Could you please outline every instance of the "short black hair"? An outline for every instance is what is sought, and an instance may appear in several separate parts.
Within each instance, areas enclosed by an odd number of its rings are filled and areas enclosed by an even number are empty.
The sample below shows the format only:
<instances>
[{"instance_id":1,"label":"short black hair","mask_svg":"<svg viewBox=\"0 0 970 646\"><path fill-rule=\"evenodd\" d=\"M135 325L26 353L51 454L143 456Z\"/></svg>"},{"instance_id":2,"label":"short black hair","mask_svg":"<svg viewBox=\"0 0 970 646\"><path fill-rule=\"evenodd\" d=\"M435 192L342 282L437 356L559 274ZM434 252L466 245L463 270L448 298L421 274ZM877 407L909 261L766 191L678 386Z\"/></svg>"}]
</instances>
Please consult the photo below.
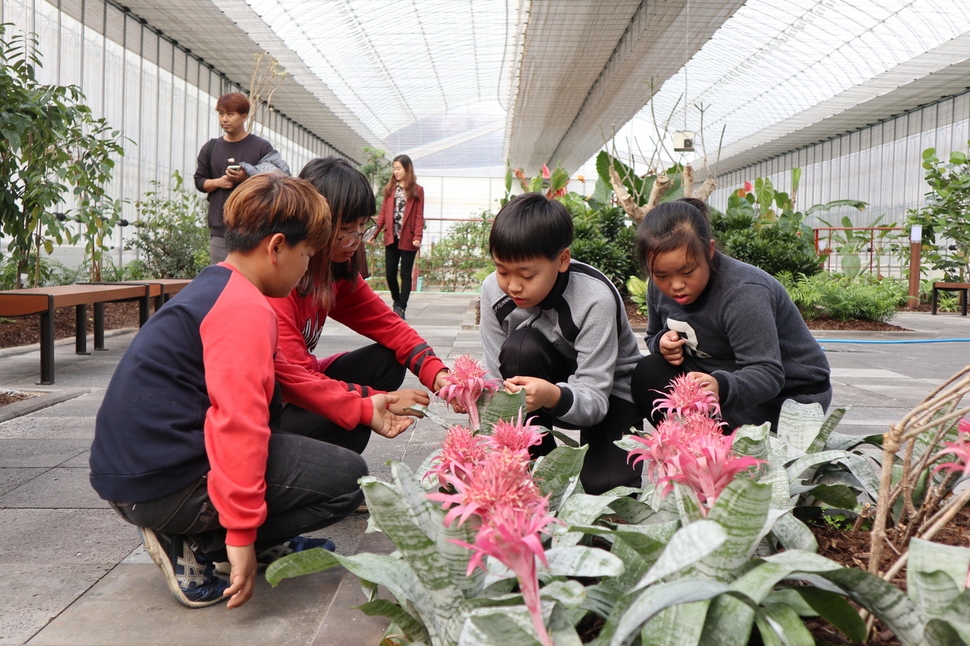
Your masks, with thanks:
<instances>
[{"instance_id":1,"label":"short black hair","mask_svg":"<svg viewBox=\"0 0 970 646\"><path fill-rule=\"evenodd\" d=\"M497 260L511 262L521 262L540 257L552 260L573 243L574 229L571 215L565 205L554 199L550 199L539 193L527 193L514 198L500 209L493 222L489 238L489 253Z\"/></svg>"}]
</instances>

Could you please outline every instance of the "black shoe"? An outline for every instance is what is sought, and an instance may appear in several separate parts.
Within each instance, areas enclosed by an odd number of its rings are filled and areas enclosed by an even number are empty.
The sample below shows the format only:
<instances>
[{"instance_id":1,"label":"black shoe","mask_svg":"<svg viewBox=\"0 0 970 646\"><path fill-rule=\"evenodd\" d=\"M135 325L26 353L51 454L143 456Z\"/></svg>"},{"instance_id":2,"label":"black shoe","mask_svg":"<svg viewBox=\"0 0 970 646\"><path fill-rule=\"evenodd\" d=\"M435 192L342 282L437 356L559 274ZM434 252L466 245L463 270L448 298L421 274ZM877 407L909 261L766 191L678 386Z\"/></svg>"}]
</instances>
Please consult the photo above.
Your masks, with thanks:
<instances>
[{"instance_id":1,"label":"black shoe","mask_svg":"<svg viewBox=\"0 0 970 646\"><path fill-rule=\"evenodd\" d=\"M169 589L179 602L190 608L201 608L221 603L227 599L222 593L230 586L229 582L215 576L214 564L199 552L193 550L188 540L179 535L171 535L145 528L138 527L146 550L154 562L162 571Z\"/></svg>"},{"instance_id":2,"label":"black shoe","mask_svg":"<svg viewBox=\"0 0 970 646\"><path fill-rule=\"evenodd\" d=\"M406 319L405 313L405 309L398 304L396 302L393 306L394 313L398 315L402 319Z\"/></svg>"}]
</instances>

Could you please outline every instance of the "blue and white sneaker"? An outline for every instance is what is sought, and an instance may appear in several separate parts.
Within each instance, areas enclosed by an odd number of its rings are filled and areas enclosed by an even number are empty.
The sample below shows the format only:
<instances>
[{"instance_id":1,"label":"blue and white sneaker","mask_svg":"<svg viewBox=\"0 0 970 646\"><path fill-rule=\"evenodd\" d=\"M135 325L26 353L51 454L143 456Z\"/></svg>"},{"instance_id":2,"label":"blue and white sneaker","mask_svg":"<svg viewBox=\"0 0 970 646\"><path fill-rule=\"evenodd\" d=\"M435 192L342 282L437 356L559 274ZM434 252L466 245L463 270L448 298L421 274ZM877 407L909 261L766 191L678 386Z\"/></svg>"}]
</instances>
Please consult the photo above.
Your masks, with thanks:
<instances>
[{"instance_id":1,"label":"blue and white sneaker","mask_svg":"<svg viewBox=\"0 0 970 646\"><path fill-rule=\"evenodd\" d=\"M189 542L181 536L168 534L147 528L138 527L144 546L154 562L162 571L169 589L179 602L190 608L199 608L211 606L227 600L223 593L230 586L229 582L216 576L213 562L194 550Z\"/></svg>"},{"instance_id":2,"label":"blue and white sneaker","mask_svg":"<svg viewBox=\"0 0 970 646\"><path fill-rule=\"evenodd\" d=\"M279 559L290 554L316 548L320 548L332 552L336 549L335 543L330 538L317 538L297 536L285 542L262 551L257 556L257 568L262 569ZM215 573L219 576L228 576L231 571L231 564L227 561L214 563Z\"/></svg>"}]
</instances>

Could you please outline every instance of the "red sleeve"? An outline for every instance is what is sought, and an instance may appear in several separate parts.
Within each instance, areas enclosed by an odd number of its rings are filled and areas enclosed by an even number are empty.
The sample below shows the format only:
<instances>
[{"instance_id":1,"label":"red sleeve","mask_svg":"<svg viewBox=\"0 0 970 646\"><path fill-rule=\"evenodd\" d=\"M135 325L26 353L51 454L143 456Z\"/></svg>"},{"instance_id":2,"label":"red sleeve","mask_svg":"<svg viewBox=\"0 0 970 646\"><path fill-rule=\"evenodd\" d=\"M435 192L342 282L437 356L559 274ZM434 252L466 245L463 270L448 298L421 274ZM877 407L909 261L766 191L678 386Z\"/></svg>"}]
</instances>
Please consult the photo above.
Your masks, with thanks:
<instances>
[{"instance_id":1,"label":"red sleeve","mask_svg":"<svg viewBox=\"0 0 970 646\"><path fill-rule=\"evenodd\" d=\"M422 240L424 227L424 189L419 184L416 188L418 192L418 197L413 215L414 229L414 239L418 240Z\"/></svg>"},{"instance_id":2,"label":"red sleeve","mask_svg":"<svg viewBox=\"0 0 970 646\"><path fill-rule=\"evenodd\" d=\"M307 334L314 334L325 318L328 312L315 308L308 298L302 297L294 290L287 298L268 298L278 318L279 347L275 364L276 375L282 389L284 400L323 416L346 429L351 429L360 424L369 424L373 415L373 405L370 399L364 397L360 386L329 378L321 372L319 360L308 351L303 330L307 329Z\"/></svg>"},{"instance_id":3,"label":"red sleeve","mask_svg":"<svg viewBox=\"0 0 970 646\"><path fill-rule=\"evenodd\" d=\"M388 207L389 203L393 201L393 197L384 197L378 217L374 234L376 236L384 229L387 223L387 219L392 209Z\"/></svg>"},{"instance_id":4,"label":"red sleeve","mask_svg":"<svg viewBox=\"0 0 970 646\"><path fill-rule=\"evenodd\" d=\"M338 281L334 305L329 313L331 317L353 330L394 351L397 360L412 372L427 389L434 390L434 379L445 366L425 340L403 320L392 311L361 277L357 276L355 281Z\"/></svg>"},{"instance_id":5,"label":"red sleeve","mask_svg":"<svg viewBox=\"0 0 970 646\"><path fill-rule=\"evenodd\" d=\"M276 317L257 289L242 275L234 272L226 287L200 326L206 384L211 405L206 415L204 437L210 468L207 486L221 523L227 531L226 544L245 547L255 541L256 531L266 518L265 489L265 472L270 434L269 408L275 386L273 357L275 348Z\"/></svg>"}]
</instances>

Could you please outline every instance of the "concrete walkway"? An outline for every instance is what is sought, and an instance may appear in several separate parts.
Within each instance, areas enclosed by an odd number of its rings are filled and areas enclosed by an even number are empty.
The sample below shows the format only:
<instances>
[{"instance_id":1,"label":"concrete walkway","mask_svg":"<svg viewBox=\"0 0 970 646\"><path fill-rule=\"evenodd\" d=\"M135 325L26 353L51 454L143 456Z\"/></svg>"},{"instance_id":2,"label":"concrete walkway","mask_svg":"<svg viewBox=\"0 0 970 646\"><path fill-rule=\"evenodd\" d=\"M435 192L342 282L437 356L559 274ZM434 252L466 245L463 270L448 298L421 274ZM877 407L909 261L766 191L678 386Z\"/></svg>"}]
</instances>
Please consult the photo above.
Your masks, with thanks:
<instances>
[{"instance_id":1,"label":"concrete walkway","mask_svg":"<svg viewBox=\"0 0 970 646\"><path fill-rule=\"evenodd\" d=\"M88 449L93 436L94 418L115 365L135 334L133 330L110 334L106 351L77 357L72 339L56 346L56 385L39 387L39 350L35 347L0 350L0 388L40 392L44 395L0 408L0 644L62 645L195 644L245 644L354 646L377 644L386 623L351 609L363 601L356 578L339 570L284 581L274 590L261 578L253 599L245 607L229 612L223 605L200 610L186 610L171 597L158 571L142 548L136 530L122 521L95 494L88 484ZM836 404L853 406L838 430L858 434L881 433L942 382L970 362L970 319L951 314L903 313L893 322L911 331L888 333L817 333L833 368ZM417 293L412 296L407 318L449 364L462 353L480 358L472 295ZM374 475L384 478L388 473L387 460L395 459L416 466L439 444L445 431L424 420L403 436L391 441L375 436L364 454ZM364 534L366 515L355 515L318 533L335 539L339 553L385 550L390 546L378 535ZM320 342L321 354L362 346L368 341L331 320ZM438 402L434 408L455 421L463 420ZM965 342L910 343L957 338ZM421 387L410 374L404 387Z\"/></svg>"}]
</instances>

